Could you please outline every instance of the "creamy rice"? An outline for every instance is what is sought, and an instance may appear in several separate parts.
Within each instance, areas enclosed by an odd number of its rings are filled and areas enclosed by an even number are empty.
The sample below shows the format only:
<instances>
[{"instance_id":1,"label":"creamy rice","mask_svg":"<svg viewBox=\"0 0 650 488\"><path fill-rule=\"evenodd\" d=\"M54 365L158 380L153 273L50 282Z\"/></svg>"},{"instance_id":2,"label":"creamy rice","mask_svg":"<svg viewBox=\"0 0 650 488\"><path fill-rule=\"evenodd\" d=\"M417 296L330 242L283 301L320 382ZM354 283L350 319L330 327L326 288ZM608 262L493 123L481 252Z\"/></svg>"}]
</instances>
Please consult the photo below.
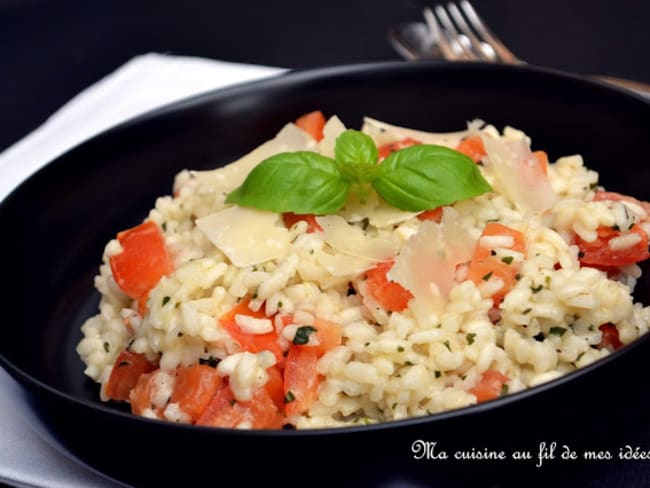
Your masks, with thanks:
<instances>
[{"instance_id":1,"label":"creamy rice","mask_svg":"<svg viewBox=\"0 0 650 488\"><path fill-rule=\"evenodd\" d=\"M174 196L159 197L147 218L160 228L175 268L149 291L145 312L117 286L108 260L123 251L117 239L108 242L95 284L102 296L98 314L86 321L78 348L88 376L102 385L101 398L107 401L106 386L120 354L125 349L145 356L162 370L151 405L142 415L189 423L190 417L171 400L176 368L213 360L221 378L227 378L236 400L246 402L269 380L265 370L277 362L271 352L244 352L218 320L245 297L251 297L249 308L264 312L265 319L239 314L234 320L244 334L276 333L281 350L288 350L299 328L325 320L341 325L343 341L318 358L317 371L321 375L317 397L306 412L286 420L298 428L352 425L426 415L478 403L474 390L486 371L496 371L508 378L501 394L512 393L550 381L610 354L612 347L603 347L603 324L613 324L623 345L648 332L650 310L633 301L632 292L641 270L635 263L602 270L581 264L578 238L588 243L597 240L599 227L621 230L608 244L611 251L624 251L638 244L641 234L627 231L637 224L647 226L648 214L640 202L597 199L598 173L587 168L579 155L563 156L548 166L548 176L524 190L508 173L519 157L529 157L531 140L522 131L471 122L465 131L448 134L427 134L366 119L363 129L379 146L408 137L454 148L464 137L480 135L487 151L480 164L481 172L495 191L445 207L441 223L420 220L415 213L395 209L371 194L365 205L351 199L339 214L315 218L324 231L311 233L303 220L286 229L280 215L224 204L225 195L240 185L255 164L277 152L309 150L332 156L335 138L345 129L336 116L327 122L324 139L319 143L290 123L275 138L229 166L211 171L182 171L174 181ZM505 283L492 275L478 284L467 278L467 263L437 263L435 255L441 234L443 251L458 245L471 251L478 245L491 249L494 256L518 270L515 283L496 308L493 298ZM403 311L388 311L369 293L365 272L389 258L397 263L388 274L415 297ZM481 236L489 222L497 222L524 234L526 252L514 252L512 236ZM452 265L452 275L438 276L445 265ZM291 314L293 321L286 325L279 317Z\"/></svg>"}]
</instances>

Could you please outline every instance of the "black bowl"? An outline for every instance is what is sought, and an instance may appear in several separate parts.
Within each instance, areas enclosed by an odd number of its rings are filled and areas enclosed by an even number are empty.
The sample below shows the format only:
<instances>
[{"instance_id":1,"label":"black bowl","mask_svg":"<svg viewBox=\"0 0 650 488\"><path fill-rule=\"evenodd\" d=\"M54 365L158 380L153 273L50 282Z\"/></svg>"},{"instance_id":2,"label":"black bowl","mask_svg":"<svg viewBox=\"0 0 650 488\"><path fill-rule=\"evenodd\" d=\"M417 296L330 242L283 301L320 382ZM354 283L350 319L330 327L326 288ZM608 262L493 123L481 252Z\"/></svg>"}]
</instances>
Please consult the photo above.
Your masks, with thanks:
<instances>
[{"instance_id":1,"label":"black bowl","mask_svg":"<svg viewBox=\"0 0 650 488\"><path fill-rule=\"evenodd\" d=\"M650 403L639 383L638 371L650 349L646 336L596 364L552 382L490 403L423 418L336 430L258 432L199 428L142 419L99 401L96 385L84 377L82 364L75 351L83 321L95 313L99 298L92 285L105 243L120 230L141 221L157 196L170 193L173 176L182 168L207 169L229 162L270 138L288 121L316 108L338 116L350 127L359 127L364 115L411 127L435 131L457 130L477 116L499 127L511 125L525 130L552 158L580 152L608 189L650 200L650 167L647 163L647 140L650 103L636 95L575 76L531 67L472 64L383 63L299 72L210 93L160 109L107 131L52 162L15 190L0 206L0 255L4 257L2 305L4 312L0 364L28 390L35 410L61 445L84 463L117 479L139 486L211 481L277 481L286 485L327 483L386 486L406 481L434 483L438 486L463 485L480 478L479 485L505 485L521 476L560 477L571 482L607 469L603 463L560 460L562 444L580 454L585 450L610 450L614 456L619 443L638 429L649 430L644 408L626 408ZM540 442L558 442L555 458L536 468ZM456 452L483 453L505 452L506 460L453 459ZM636 299L650 303L650 281L644 277L637 286ZM533 460L512 460L513 451L530 451ZM419 460L418 441L428 441L428 455Z\"/></svg>"}]
</instances>

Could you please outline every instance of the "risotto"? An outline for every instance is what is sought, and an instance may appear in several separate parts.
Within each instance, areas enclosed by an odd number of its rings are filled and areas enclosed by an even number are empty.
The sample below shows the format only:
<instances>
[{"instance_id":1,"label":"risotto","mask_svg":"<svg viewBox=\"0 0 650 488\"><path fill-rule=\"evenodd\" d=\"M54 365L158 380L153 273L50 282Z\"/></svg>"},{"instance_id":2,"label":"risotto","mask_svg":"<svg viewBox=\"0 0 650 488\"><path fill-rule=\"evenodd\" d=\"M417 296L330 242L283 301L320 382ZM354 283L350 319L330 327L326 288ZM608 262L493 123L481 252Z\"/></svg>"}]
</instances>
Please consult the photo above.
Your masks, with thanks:
<instances>
[{"instance_id":1,"label":"risotto","mask_svg":"<svg viewBox=\"0 0 650 488\"><path fill-rule=\"evenodd\" d=\"M175 422L230 428L310 428L355 425L422 416L487 401L547 382L598 360L649 331L650 309L634 302L632 292L641 272L638 263L649 257L650 204L604 189L579 155L568 155L550 163L544 150L534 150L530 136L512 127L496 128L479 120L470 122L465 130L452 133L426 133L366 118L361 131L348 131L335 115L328 120L315 111L282 128L277 136L233 163L210 171L185 170L176 175L172 196L161 196L142 224L121 232L106 245L95 285L101 296L98 314L85 321L77 350L86 367L85 374L100 384L100 398L105 401L128 402L133 414Z\"/></svg>"}]
</instances>

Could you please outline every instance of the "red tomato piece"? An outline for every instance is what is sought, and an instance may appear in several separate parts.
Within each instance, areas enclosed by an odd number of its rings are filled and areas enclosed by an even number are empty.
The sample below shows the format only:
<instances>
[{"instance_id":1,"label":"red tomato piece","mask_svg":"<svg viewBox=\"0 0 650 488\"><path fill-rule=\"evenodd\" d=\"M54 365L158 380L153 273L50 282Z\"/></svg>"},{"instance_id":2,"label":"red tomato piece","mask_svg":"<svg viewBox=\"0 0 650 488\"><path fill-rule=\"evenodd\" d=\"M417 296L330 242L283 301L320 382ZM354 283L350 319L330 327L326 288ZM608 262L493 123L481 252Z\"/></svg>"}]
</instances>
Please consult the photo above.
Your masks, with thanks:
<instances>
[{"instance_id":1,"label":"red tomato piece","mask_svg":"<svg viewBox=\"0 0 650 488\"><path fill-rule=\"evenodd\" d=\"M149 373L156 369L156 365L146 359L144 355L125 350L120 353L115 362L110 376L105 388L105 393L110 399L120 401L125 401L129 399L129 393L136 385L139 379L142 374Z\"/></svg>"},{"instance_id":2,"label":"red tomato piece","mask_svg":"<svg viewBox=\"0 0 650 488\"><path fill-rule=\"evenodd\" d=\"M439 207L434 209L425 211L417 215L417 218L422 221L430 220L440 224L442 217L443 211L443 207Z\"/></svg>"},{"instance_id":3,"label":"red tomato piece","mask_svg":"<svg viewBox=\"0 0 650 488\"><path fill-rule=\"evenodd\" d=\"M323 140L323 131L326 121L322 112L317 110L303 115L296 119L295 124L300 128L308 133L317 141Z\"/></svg>"},{"instance_id":4,"label":"red tomato piece","mask_svg":"<svg viewBox=\"0 0 650 488\"><path fill-rule=\"evenodd\" d=\"M237 324L235 318L236 315L245 315L260 319L265 318L274 319L265 316L264 307L254 313L248 306L251 299L247 298L242 300L230 311L219 318L219 323L241 347L242 351L247 351L253 353L257 353L266 350L271 351L275 356L279 364L283 359L283 351L278 341L278 337L275 330L264 334L250 334L243 331Z\"/></svg>"},{"instance_id":5,"label":"red tomato piece","mask_svg":"<svg viewBox=\"0 0 650 488\"><path fill-rule=\"evenodd\" d=\"M166 248L163 235L157 225L150 220L135 227L118 233L117 238L122 247L122 252L110 257L109 261L114 279L121 290L136 301L154 287L163 276L167 275L173 271L173 261Z\"/></svg>"},{"instance_id":6,"label":"red tomato piece","mask_svg":"<svg viewBox=\"0 0 650 488\"><path fill-rule=\"evenodd\" d=\"M309 233L318 232L322 232L323 230L316 220L316 216L313 214L297 214L290 212L286 212L288 213L283 213L283 222L287 228L291 228L295 223L299 221L303 221L307 222L308 226L307 231Z\"/></svg>"},{"instance_id":7,"label":"red tomato piece","mask_svg":"<svg viewBox=\"0 0 650 488\"><path fill-rule=\"evenodd\" d=\"M483 157L487 155L484 145L479 135L465 138L460 142L456 148L457 151L471 158L476 163L480 162Z\"/></svg>"},{"instance_id":8,"label":"red tomato piece","mask_svg":"<svg viewBox=\"0 0 650 488\"><path fill-rule=\"evenodd\" d=\"M301 346L291 346L286 361L284 372L284 389L285 411L288 416L301 414L308 410L318 396L319 376L316 368L318 359L317 351L312 348Z\"/></svg>"},{"instance_id":9,"label":"red tomato piece","mask_svg":"<svg viewBox=\"0 0 650 488\"><path fill-rule=\"evenodd\" d=\"M473 388L469 390L470 393L476 396L478 404L480 403L498 398L503 392L505 384L509 381L508 377L497 371L493 370L488 370L483 373L481 378L477 384Z\"/></svg>"},{"instance_id":10,"label":"red tomato piece","mask_svg":"<svg viewBox=\"0 0 650 488\"><path fill-rule=\"evenodd\" d=\"M388 280L387 273L392 267L394 263L393 261L380 262L373 268L366 272L366 281L368 293L385 309L391 311L399 312L407 308L409 302L413 297L412 293L398 283Z\"/></svg>"},{"instance_id":11,"label":"red tomato piece","mask_svg":"<svg viewBox=\"0 0 650 488\"><path fill-rule=\"evenodd\" d=\"M622 348L623 344L620 340L618 331L614 324L607 323L600 326L599 329L602 334L602 338L600 342L597 347L600 348L606 348L612 351Z\"/></svg>"},{"instance_id":12,"label":"red tomato piece","mask_svg":"<svg viewBox=\"0 0 650 488\"><path fill-rule=\"evenodd\" d=\"M185 413L190 416L193 423L198 419L205 409L221 383L221 378L218 374L216 369L206 365L197 364L187 367L179 367L176 372L176 378L171 398L171 403L178 403L181 410Z\"/></svg>"},{"instance_id":13,"label":"red tomato piece","mask_svg":"<svg viewBox=\"0 0 650 488\"><path fill-rule=\"evenodd\" d=\"M650 257L650 253L648 250L649 241L646 233L637 223L629 232L640 236L640 240L635 244L626 248L622 249L613 250L609 247L609 243L612 239L622 235L622 233L609 227L602 226L597 229L598 235L594 241L590 242L585 241L577 235L576 240L576 244L580 250L579 259L582 265L589 266L600 267L623 266L640 262Z\"/></svg>"},{"instance_id":14,"label":"red tomato piece","mask_svg":"<svg viewBox=\"0 0 650 488\"><path fill-rule=\"evenodd\" d=\"M378 148L378 156L380 161L384 159L394 152L401 149L415 145L421 144L421 142L417 140L407 137L407 138L391 143L383 145Z\"/></svg>"}]
</instances>

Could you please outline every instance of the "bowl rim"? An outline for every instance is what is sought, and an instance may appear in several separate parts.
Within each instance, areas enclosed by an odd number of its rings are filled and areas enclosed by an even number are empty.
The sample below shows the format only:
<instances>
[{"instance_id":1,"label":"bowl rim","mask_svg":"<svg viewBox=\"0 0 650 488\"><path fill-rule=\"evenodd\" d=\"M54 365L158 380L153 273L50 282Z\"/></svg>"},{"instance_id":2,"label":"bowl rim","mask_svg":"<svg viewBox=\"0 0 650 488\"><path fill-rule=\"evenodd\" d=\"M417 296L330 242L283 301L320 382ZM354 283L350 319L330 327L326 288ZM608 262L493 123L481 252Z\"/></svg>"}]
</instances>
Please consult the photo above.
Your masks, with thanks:
<instances>
[{"instance_id":1,"label":"bowl rim","mask_svg":"<svg viewBox=\"0 0 650 488\"><path fill-rule=\"evenodd\" d=\"M289 71L263 78L216 89L171 102L125 120L86 139L49 161L11 190L0 203L0 219L3 212L24 186L50 166L67 158L76 151L150 120L161 118L211 102L247 94L254 90L271 89L279 85L300 85L331 78L364 74L400 72L414 75L423 71L448 71L526 73L600 89L635 101L650 108L650 98L633 91L593 78L560 70L530 65L512 65L460 62L420 61L416 62L396 61L382 61L334 65L317 68ZM146 422L159 428L189 430L205 435L209 433L248 436L286 436L297 437L319 435L346 435L360 432L391 430L439 422L469 415L476 415L511 404L579 379L584 375L601 368L625 354L646 344L650 339L650 333L642 336L618 350L588 365L549 381L490 401L427 415L360 425L295 429L265 430L242 430L181 424L142 417L112 407L107 403L84 399L58 389L31 375L11 362L0 351L0 365L31 394L35 390L44 393L60 401L69 402L82 408L130 422Z\"/></svg>"}]
</instances>

